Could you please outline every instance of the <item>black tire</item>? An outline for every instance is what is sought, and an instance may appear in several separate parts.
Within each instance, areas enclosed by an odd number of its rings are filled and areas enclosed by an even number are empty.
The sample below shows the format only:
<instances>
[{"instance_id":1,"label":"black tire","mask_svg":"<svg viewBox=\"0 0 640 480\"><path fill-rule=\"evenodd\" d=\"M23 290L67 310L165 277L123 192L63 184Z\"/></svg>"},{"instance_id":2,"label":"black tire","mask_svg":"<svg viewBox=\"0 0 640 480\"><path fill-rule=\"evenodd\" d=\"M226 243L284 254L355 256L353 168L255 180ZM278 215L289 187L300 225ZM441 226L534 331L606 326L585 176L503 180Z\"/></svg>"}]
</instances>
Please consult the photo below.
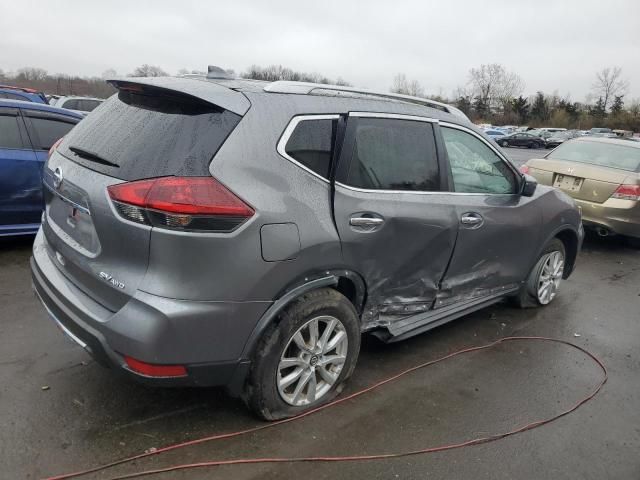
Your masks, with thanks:
<instances>
[{"instance_id":1,"label":"black tire","mask_svg":"<svg viewBox=\"0 0 640 480\"><path fill-rule=\"evenodd\" d=\"M246 404L260 418L271 421L291 417L317 407L330 401L340 393L355 367L359 352L361 338L360 323L356 310L350 301L340 293L332 289L327 288L313 291L302 296L289 305L263 336L256 349L243 397ZM278 367L282 356L296 332L312 319L323 315L334 317L340 321L346 332L348 348L345 361L337 379L330 389L322 396L311 403L301 406L291 405L282 398L278 386Z\"/></svg>"},{"instance_id":2,"label":"black tire","mask_svg":"<svg viewBox=\"0 0 640 480\"><path fill-rule=\"evenodd\" d=\"M631 247L631 248L640 249L640 238L636 237L632 237L626 236L626 241L627 245Z\"/></svg>"},{"instance_id":3,"label":"black tire","mask_svg":"<svg viewBox=\"0 0 640 480\"><path fill-rule=\"evenodd\" d=\"M547 254L557 251L561 252L566 265L566 250L562 241L557 238L553 238L543 250L520 290L517 295L513 297L513 301L516 306L520 308L531 308L544 306L538 298L536 288L539 276L543 267L543 260Z\"/></svg>"},{"instance_id":4,"label":"black tire","mask_svg":"<svg viewBox=\"0 0 640 480\"><path fill-rule=\"evenodd\" d=\"M533 142L529 142L527 145L527 148L531 149L535 147L536 147L537 144Z\"/></svg>"},{"instance_id":5,"label":"black tire","mask_svg":"<svg viewBox=\"0 0 640 480\"><path fill-rule=\"evenodd\" d=\"M500 144L502 147L507 147L509 146L509 142L507 141L501 141Z\"/></svg>"}]
</instances>

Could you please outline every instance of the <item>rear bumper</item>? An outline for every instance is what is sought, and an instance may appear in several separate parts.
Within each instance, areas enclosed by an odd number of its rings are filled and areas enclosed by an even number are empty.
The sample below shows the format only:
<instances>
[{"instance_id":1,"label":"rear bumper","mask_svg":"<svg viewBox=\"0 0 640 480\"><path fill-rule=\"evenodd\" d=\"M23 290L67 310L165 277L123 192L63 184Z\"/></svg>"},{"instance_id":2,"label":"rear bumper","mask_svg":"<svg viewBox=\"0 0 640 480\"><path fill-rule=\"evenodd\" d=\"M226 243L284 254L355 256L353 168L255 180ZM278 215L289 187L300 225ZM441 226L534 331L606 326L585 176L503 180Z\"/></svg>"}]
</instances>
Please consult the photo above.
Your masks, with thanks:
<instances>
[{"instance_id":1,"label":"rear bumper","mask_svg":"<svg viewBox=\"0 0 640 480\"><path fill-rule=\"evenodd\" d=\"M584 226L588 228L604 228L612 233L639 238L640 238L640 202L636 202L628 200L614 199L609 199L602 203L596 203L578 199L574 199L577 205L581 206Z\"/></svg>"},{"instance_id":2,"label":"rear bumper","mask_svg":"<svg viewBox=\"0 0 640 480\"><path fill-rule=\"evenodd\" d=\"M236 390L242 382L248 366L247 361L240 361L241 353L249 334L271 302L197 302L174 300L139 292L117 313L107 311L67 280L51 260L41 233L36 238L31 265L33 288L47 311L64 333L89 353L101 364L115 369L143 383L161 386L233 386ZM162 365L185 365L188 375L180 377L149 377L130 370L123 359L126 355L147 363Z\"/></svg>"}]
</instances>

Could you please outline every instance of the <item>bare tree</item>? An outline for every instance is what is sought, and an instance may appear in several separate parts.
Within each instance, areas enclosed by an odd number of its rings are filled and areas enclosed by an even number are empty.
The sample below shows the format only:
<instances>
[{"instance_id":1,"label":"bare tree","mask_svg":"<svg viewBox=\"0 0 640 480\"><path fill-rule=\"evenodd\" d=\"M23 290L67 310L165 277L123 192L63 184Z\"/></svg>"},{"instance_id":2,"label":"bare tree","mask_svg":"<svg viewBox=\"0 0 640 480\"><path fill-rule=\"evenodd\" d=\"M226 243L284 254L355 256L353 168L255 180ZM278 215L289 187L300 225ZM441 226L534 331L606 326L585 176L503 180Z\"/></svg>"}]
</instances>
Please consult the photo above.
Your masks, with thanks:
<instances>
[{"instance_id":1,"label":"bare tree","mask_svg":"<svg viewBox=\"0 0 640 480\"><path fill-rule=\"evenodd\" d=\"M401 94L419 97L424 97L424 89L417 80L408 80L405 74L399 72L394 78L393 85L390 89L392 93L396 93Z\"/></svg>"},{"instance_id":2,"label":"bare tree","mask_svg":"<svg viewBox=\"0 0 640 480\"><path fill-rule=\"evenodd\" d=\"M101 77L103 79L111 79L117 76L117 72L115 69L111 68L108 69L102 72Z\"/></svg>"},{"instance_id":3,"label":"bare tree","mask_svg":"<svg viewBox=\"0 0 640 480\"><path fill-rule=\"evenodd\" d=\"M246 72L241 74L241 78L245 78L252 79L270 81L284 80L291 81L299 81L326 84L336 84L346 86L351 85L340 77L335 82L325 76L318 73L307 73L294 71L290 68L279 65L271 65L266 67L262 67L258 65L251 65Z\"/></svg>"},{"instance_id":4,"label":"bare tree","mask_svg":"<svg viewBox=\"0 0 640 480\"><path fill-rule=\"evenodd\" d=\"M160 67L146 64L143 64L135 69L129 76L134 77L149 77L168 76L168 73L163 70Z\"/></svg>"},{"instance_id":5,"label":"bare tree","mask_svg":"<svg viewBox=\"0 0 640 480\"><path fill-rule=\"evenodd\" d=\"M474 96L480 99L482 103L490 107L502 106L503 103L521 94L524 88L524 82L518 74L507 71L501 64L484 64L477 68L472 68L469 72L469 83L472 89Z\"/></svg>"},{"instance_id":6,"label":"bare tree","mask_svg":"<svg viewBox=\"0 0 640 480\"><path fill-rule=\"evenodd\" d=\"M41 81L46 79L47 75L47 71L41 68L27 67L17 70L17 77L19 80L34 81Z\"/></svg>"},{"instance_id":7,"label":"bare tree","mask_svg":"<svg viewBox=\"0 0 640 480\"><path fill-rule=\"evenodd\" d=\"M592 89L597 97L601 97L602 98L605 110L606 110L611 100L616 96L624 95L627 91L629 85L627 81L621 78L622 70L620 67L607 67L596 73L596 80L592 86Z\"/></svg>"}]
</instances>

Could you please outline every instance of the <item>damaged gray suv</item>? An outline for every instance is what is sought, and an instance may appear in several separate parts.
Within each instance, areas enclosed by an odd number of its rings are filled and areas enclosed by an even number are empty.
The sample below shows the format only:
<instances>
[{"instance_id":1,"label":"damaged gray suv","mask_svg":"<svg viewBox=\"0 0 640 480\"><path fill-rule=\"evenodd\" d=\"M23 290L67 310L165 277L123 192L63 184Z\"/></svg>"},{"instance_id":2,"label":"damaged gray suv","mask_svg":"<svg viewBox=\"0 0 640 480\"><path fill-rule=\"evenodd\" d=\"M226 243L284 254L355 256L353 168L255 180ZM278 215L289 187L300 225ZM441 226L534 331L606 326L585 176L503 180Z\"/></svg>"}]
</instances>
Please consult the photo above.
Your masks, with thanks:
<instances>
[{"instance_id":1,"label":"damaged gray suv","mask_svg":"<svg viewBox=\"0 0 640 480\"><path fill-rule=\"evenodd\" d=\"M391 343L425 331L509 296L522 306L546 305L554 299L561 281L571 274L583 237L580 213L569 196L519 173L492 142L453 107L423 99L342 87L292 82L262 82L225 78L214 73L202 78L141 78L110 81L119 91L80 123L52 151L43 172L46 207L30 260L34 287L46 310L64 332L98 360L134 378L155 385L222 385L243 398L254 412L266 419L284 419L329 401L339 393L356 365L363 331Z\"/></svg>"}]
</instances>

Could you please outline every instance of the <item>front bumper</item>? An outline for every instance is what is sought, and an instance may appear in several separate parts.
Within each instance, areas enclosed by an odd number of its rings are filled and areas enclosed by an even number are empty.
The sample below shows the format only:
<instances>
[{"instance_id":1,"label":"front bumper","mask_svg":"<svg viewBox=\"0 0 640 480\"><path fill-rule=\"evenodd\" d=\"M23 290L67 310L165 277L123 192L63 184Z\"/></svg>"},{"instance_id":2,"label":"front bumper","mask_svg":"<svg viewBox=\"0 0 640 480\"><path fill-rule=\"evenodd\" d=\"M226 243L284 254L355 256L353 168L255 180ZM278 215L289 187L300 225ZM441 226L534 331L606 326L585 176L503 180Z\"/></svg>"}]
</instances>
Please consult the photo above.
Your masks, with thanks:
<instances>
[{"instance_id":1,"label":"front bumper","mask_svg":"<svg viewBox=\"0 0 640 480\"><path fill-rule=\"evenodd\" d=\"M107 310L84 293L65 277L51 260L41 232L36 238L30 263L34 290L46 310L63 332L95 358L102 365L114 368L140 382L161 386L239 386L249 364L241 359L241 352L251 331L271 302L198 302L169 299L139 292L119 311L114 313ZM149 377L130 370L123 359L126 355L147 363L162 365L185 365L188 375L180 377Z\"/></svg>"},{"instance_id":2,"label":"front bumper","mask_svg":"<svg viewBox=\"0 0 640 480\"><path fill-rule=\"evenodd\" d=\"M596 203L578 199L574 199L575 203L582 208L582 216L585 227L592 228L604 228L613 233L638 238L640 238L640 202L636 202L629 200L611 198L602 203Z\"/></svg>"}]
</instances>

